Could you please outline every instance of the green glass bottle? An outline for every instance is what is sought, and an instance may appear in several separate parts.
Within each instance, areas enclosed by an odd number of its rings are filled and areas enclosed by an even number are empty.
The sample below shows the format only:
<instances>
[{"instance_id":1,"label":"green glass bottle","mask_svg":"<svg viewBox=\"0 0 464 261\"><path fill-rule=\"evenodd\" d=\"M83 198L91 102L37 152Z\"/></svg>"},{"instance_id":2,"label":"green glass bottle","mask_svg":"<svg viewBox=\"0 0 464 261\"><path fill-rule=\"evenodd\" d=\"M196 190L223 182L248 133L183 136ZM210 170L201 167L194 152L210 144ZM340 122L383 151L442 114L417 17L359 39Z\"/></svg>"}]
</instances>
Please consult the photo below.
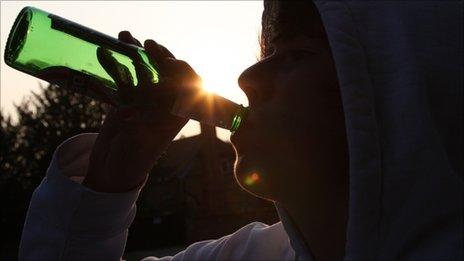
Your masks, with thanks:
<instances>
[{"instance_id":1,"label":"green glass bottle","mask_svg":"<svg viewBox=\"0 0 464 261\"><path fill-rule=\"evenodd\" d=\"M18 70L93 98L115 105L121 104L117 95L118 85L102 63L101 54L109 55L117 63L124 67L132 86L136 86L141 79L156 88L158 83L163 80L155 62L151 60L143 48L123 42L115 38L33 7L24 7L16 19L8 37L4 57L6 64ZM169 111L176 115L200 121L200 122L235 131L239 126L246 114L247 109L219 96L203 94L199 96L197 92L195 102L184 94L174 95L171 102L160 102L165 106L170 106ZM143 80L137 73L136 67L143 68Z\"/></svg>"}]
</instances>

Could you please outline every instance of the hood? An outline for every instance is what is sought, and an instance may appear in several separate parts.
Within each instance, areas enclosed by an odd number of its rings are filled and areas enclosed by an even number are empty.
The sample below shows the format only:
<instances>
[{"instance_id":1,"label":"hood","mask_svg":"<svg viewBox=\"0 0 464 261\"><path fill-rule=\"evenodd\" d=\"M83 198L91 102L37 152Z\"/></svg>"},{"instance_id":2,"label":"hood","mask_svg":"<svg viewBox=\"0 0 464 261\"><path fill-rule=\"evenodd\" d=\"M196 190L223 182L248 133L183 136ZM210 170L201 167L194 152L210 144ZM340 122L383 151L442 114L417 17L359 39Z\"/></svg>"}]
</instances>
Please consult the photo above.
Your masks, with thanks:
<instances>
[{"instance_id":1,"label":"hood","mask_svg":"<svg viewBox=\"0 0 464 261\"><path fill-rule=\"evenodd\" d=\"M463 3L459 1L315 1L326 30L336 66L343 101L350 158L349 181L349 217L347 230L345 259L384 260L409 259L463 259L463 201L462 104L463 90L462 69ZM285 210L276 204L282 222L291 239L292 245L300 259L311 259L311 253Z\"/></svg>"}]
</instances>

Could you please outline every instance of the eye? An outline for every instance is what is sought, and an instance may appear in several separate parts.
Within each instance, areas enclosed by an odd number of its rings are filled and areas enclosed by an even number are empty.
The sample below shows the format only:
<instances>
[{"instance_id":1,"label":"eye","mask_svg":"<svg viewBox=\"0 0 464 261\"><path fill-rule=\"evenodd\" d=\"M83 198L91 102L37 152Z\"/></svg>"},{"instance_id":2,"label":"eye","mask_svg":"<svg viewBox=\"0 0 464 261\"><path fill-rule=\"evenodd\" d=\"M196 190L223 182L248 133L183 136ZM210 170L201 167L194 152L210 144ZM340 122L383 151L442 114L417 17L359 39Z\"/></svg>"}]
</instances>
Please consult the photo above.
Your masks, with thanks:
<instances>
[{"instance_id":1,"label":"eye","mask_svg":"<svg viewBox=\"0 0 464 261\"><path fill-rule=\"evenodd\" d=\"M288 51L287 55L290 60L294 62L298 61L309 56L311 56L315 54L313 51L306 49L294 49Z\"/></svg>"},{"instance_id":2,"label":"eye","mask_svg":"<svg viewBox=\"0 0 464 261\"><path fill-rule=\"evenodd\" d=\"M302 65L301 63L305 61L311 56L316 54L314 51L306 49L301 48L299 49L290 49L283 51L279 54L279 59L281 63L281 71L287 73L298 67Z\"/></svg>"}]
</instances>

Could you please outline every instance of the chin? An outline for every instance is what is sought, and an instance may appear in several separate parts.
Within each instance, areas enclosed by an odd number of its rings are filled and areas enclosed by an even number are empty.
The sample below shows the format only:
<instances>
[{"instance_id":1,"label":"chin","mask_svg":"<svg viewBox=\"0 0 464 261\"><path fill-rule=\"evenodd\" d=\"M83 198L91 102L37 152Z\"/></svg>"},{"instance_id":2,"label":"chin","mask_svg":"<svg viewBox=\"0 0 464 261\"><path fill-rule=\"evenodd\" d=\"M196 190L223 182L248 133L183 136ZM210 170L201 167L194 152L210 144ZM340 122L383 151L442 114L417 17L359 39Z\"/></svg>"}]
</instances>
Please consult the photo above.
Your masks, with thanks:
<instances>
[{"instance_id":1,"label":"chin","mask_svg":"<svg viewBox=\"0 0 464 261\"><path fill-rule=\"evenodd\" d=\"M242 189L255 196L266 200L273 201L268 177L258 166L257 162L252 161L249 157L241 155L236 151L236 160L234 166L234 174L236 181Z\"/></svg>"}]
</instances>

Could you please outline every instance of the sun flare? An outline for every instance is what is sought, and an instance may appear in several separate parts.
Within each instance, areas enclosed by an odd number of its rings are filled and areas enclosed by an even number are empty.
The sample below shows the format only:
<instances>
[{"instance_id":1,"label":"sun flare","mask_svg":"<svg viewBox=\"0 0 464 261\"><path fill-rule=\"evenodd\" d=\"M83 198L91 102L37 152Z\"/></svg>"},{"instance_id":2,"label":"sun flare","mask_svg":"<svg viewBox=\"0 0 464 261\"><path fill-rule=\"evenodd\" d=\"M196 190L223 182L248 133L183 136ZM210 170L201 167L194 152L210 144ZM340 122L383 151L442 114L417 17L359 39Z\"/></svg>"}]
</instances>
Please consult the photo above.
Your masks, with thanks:
<instances>
[{"instance_id":1,"label":"sun flare","mask_svg":"<svg viewBox=\"0 0 464 261\"><path fill-rule=\"evenodd\" d=\"M228 99L236 103L246 106L248 105L248 101L245 95L238 85L237 80L240 72L234 73L224 60L232 60L234 57L219 57L212 55L203 55L200 63L199 61L194 67L202 79L202 88L208 92L216 94Z\"/></svg>"},{"instance_id":2,"label":"sun flare","mask_svg":"<svg viewBox=\"0 0 464 261\"><path fill-rule=\"evenodd\" d=\"M213 69L209 69L206 75L202 75L202 79L203 83L202 86L205 91L213 93L234 101L237 102L236 98L237 92L241 92L238 86L233 86L233 83L227 80L227 77L225 77L224 72L221 73Z\"/></svg>"}]
</instances>

